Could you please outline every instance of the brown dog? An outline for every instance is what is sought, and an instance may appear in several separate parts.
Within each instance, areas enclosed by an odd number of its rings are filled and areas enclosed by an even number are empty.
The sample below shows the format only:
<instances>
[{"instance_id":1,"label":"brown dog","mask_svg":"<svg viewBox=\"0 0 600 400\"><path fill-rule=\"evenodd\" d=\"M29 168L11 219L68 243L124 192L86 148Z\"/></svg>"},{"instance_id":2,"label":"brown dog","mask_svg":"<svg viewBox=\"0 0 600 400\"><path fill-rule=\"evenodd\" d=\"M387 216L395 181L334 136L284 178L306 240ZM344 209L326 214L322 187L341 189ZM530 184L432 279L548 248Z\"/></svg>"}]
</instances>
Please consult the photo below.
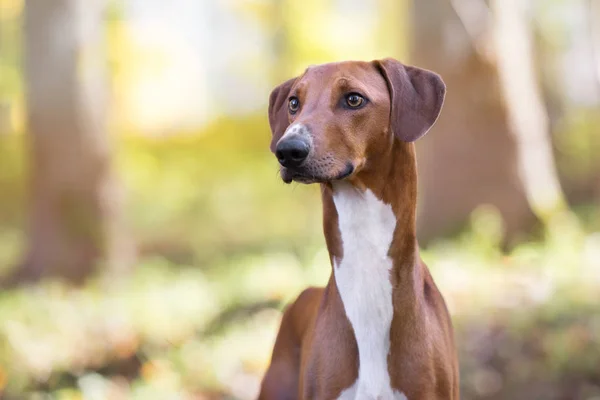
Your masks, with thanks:
<instances>
[{"instance_id":1,"label":"brown dog","mask_svg":"<svg viewBox=\"0 0 600 400\"><path fill-rule=\"evenodd\" d=\"M264 378L259 399L459 399L458 370L451 323L444 301L418 251L415 223L417 192L416 160L413 142L427 132L438 118L445 95L445 85L437 74L390 59L380 61L332 63L309 68L299 77L289 80L272 91L269 106L269 119L273 135L271 147L281 165L281 175L284 182L321 183L325 237L332 266L332 274L325 289L310 288L304 291L284 314L273 352L271 364Z\"/></svg>"}]
</instances>

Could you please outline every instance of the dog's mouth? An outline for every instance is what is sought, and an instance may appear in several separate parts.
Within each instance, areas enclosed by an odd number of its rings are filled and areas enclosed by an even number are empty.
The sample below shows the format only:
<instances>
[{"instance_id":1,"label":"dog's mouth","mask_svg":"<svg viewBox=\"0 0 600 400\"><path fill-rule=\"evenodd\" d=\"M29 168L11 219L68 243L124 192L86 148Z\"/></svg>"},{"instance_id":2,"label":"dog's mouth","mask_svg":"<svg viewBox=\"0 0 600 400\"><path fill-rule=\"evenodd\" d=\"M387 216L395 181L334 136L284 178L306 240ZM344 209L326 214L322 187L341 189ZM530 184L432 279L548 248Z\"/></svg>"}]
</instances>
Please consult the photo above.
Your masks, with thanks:
<instances>
[{"instance_id":1,"label":"dog's mouth","mask_svg":"<svg viewBox=\"0 0 600 400\"><path fill-rule=\"evenodd\" d=\"M294 181L305 184L318 183L323 183L342 180L350 176L355 170L354 164L349 161L341 172L332 175L322 174L316 174L306 170L303 168L296 168L296 169L281 167L280 175L283 181L288 184Z\"/></svg>"}]
</instances>

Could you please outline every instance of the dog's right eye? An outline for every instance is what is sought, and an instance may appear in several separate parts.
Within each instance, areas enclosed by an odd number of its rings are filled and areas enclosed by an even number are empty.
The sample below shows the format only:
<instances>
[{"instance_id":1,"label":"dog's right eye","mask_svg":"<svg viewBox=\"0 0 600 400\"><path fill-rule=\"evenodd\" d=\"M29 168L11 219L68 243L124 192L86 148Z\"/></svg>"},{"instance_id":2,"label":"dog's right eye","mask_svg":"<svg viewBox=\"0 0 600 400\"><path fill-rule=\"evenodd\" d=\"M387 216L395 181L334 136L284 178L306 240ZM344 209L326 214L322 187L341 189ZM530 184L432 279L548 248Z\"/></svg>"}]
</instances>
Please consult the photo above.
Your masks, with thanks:
<instances>
[{"instance_id":1,"label":"dog's right eye","mask_svg":"<svg viewBox=\"0 0 600 400\"><path fill-rule=\"evenodd\" d=\"M364 97L356 93L350 93L350 94L346 96L346 103L349 107L353 109L357 109L361 107L364 103L365 100Z\"/></svg>"},{"instance_id":2,"label":"dog's right eye","mask_svg":"<svg viewBox=\"0 0 600 400\"><path fill-rule=\"evenodd\" d=\"M290 97L288 104L288 107L291 114L293 114L297 112L299 108L300 103L298 98L296 97Z\"/></svg>"}]
</instances>

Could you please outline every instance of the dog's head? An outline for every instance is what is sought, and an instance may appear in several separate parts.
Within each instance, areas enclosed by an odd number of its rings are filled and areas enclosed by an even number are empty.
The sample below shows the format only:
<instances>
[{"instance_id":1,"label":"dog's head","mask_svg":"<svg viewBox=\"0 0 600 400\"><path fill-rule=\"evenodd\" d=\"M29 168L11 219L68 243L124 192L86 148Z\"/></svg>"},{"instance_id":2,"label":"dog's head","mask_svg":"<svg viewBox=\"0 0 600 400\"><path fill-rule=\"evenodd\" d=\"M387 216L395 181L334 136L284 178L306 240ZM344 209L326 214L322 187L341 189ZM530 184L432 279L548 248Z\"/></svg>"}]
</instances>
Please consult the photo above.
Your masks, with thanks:
<instances>
[{"instance_id":1,"label":"dog's head","mask_svg":"<svg viewBox=\"0 0 600 400\"><path fill-rule=\"evenodd\" d=\"M274 89L270 95L269 108L269 120L273 136L271 146L281 165L281 177L287 184L293 180L304 183L325 182L343 179L359 172L373 157L377 157L390 148L394 140L412 142L425 134L435 122L440 112L445 94L445 85L437 74L418 68L404 65L392 58L370 62L347 62L327 64L308 68L301 76L288 80Z\"/></svg>"}]
</instances>

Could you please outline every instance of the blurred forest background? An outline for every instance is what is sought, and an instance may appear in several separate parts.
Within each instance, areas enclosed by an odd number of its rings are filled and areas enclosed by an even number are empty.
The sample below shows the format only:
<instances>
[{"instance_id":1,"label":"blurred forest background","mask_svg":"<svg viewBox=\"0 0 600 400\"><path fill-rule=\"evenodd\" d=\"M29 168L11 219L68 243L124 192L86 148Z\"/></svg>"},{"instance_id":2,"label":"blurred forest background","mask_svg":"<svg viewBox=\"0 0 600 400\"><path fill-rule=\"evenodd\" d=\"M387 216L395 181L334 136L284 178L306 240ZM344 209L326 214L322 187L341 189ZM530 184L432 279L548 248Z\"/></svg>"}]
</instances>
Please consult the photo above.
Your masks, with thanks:
<instances>
[{"instance_id":1,"label":"blurred forest background","mask_svg":"<svg viewBox=\"0 0 600 400\"><path fill-rule=\"evenodd\" d=\"M0 399L253 399L268 361L283 307L309 284L323 285L331 272L321 231L321 213L317 187L281 184L275 158L268 151L267 98L272 87L311 64L346 59L373 59L391 56L441 73L449 91L439 124L418 144L420 180L419 233L423 254L453 314L461 365L463 399L600 399L600 0L219 0L0 0L0 365Z\"/></svg>"}]
</instances>

